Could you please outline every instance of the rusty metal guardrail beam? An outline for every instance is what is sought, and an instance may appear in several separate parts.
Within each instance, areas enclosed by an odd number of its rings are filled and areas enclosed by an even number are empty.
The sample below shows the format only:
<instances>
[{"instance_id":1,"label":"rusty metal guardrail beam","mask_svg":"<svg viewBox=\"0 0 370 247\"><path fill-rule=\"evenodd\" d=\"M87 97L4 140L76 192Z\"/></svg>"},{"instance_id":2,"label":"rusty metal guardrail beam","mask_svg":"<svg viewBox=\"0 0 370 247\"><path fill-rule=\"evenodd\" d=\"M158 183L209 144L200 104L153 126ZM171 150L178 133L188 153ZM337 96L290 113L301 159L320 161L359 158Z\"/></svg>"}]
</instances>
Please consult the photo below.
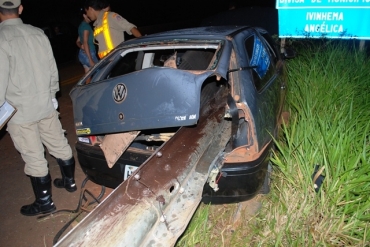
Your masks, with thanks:
<instances>
[{"instance_id":1,"label":"rusty metal guardrail beam","mask_svg":"<svg viewBox=\"0 0 370 247\"><path fill-rule=\"evenodd\" d=\"M136 170L134 174L119 186L101 203L74 228L55 245L56 247L73 246L173 246L188 224L201 200L203 187L208 178L210 167L222 163L223 151L231 135L231 122L224 120L227 94L227 90L219 90L215 98L202 110L198 125L191 127L182 127L170 140L165 143L145 162Z\"/></svg>"}]
</instances>

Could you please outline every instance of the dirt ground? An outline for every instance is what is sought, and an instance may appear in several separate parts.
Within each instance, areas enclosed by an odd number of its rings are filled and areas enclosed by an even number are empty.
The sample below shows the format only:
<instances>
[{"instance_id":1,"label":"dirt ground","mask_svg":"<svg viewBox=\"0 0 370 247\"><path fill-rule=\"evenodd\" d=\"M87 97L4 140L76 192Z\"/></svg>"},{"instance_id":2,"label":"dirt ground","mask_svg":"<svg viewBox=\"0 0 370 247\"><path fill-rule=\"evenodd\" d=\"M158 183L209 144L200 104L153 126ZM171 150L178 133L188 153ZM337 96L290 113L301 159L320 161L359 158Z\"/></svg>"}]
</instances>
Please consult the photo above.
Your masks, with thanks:
<instances>
[{"instance_id":1,"label":"dirt ground","mask_svg":"<svg viewBox=\"0 0 370 247\"><path fill-rule=\"evenodd\" d=\"M62 212L40 219L36 216L24 216L20 214L20 210L21 206L32 203L34 198L30 180L23 172L24 167L24 163L20 155L16 150L10 137L6 130L6 125L0 132L0 196L2 202L0 205L0 246L34 247L53 246L53 241L58 233L76 214L69 212ZM78 205L81 189L81 185L85 178L85 176L78 163L74 146L76 138L73 122L72 104L69 95L71 89L84 72L82 66L76 62L71 62L59 67L61 86L60 94L58 98L59 104L60 119L76 159L76 169L75 176L78 189L75 193L70 193L63 189L52 188L53 200L58 210L63 209L76 210ZM46 149L46 154L52 179L60 177L60 171L55 158L51 157ZM97 197L101 190L101 186L88 181L84 188L90 191ZM88 214L84 212L63 232L62 236L66 234L77 222ZM103 198L105 198L112 190L107 187ZM88 208L90 209L97 204L91 204ZM86 196L89 201L93 198Z\"/></svg>"},{"instance_id":2,"label":"dirt ground","mask_svg":"<svg viewBox=\"0 0 370 247\"><path fill-rule=\"evenodd\" d=\"M70 90L84 73L81 65L76 61L64 65L59 67L61 86L60 94L58 95L60 118L62 125L74 153L76 164L75 178L78 189L75 193L69 193L64 189L52 188L53 200L58 210L68 209L69 211L58 212L43 218L39 218L39 216L24 216L20 214L20 210L21 206L32 203L34 198L30 180L23 172L24 167L24 163L19 153L17 152L9 135L6 131L6 126L0 130L0 197L3 201L0 205L0 246L33 247L51 247L83 219L97 204L85 205L86 211L82 210L78 205L80 200L81 186L86 178L78 162L74 146L76 138L73 120L72 104L69 94ZM231 206L234 213L227 225L227 229L231 232L238 228L241 222L249 219L243 212L247 209L248 216L254 214L260 209L260 201L258 199ZM56 161L46 150L45 155L48 161L51 177L54 179L60 176L60 171ZM87 180L84 188L97 197L101 194L102 187ZM105 192L100 200L104 200L113 190L109 188L105 188ZM90 202L94 199L87 195L86 199ZM214 210L225 207L222 205L215 207ZM76 209L79 209L77 213L73 213ZM61 230L66 226L66 230Z\"/></svg>"}]
</instances>

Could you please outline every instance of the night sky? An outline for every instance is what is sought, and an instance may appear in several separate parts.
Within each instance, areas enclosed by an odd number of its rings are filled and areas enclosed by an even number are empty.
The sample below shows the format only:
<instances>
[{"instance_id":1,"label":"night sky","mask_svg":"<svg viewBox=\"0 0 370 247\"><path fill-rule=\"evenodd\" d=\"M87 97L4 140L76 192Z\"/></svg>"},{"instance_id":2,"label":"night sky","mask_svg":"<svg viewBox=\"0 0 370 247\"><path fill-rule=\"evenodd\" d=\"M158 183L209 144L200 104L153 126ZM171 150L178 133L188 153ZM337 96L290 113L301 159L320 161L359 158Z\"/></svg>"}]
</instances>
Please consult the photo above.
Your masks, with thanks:
<instances>
[{"instance_id":1,"label":"night sky","mask_svg":"<svg viewBox=\"0 0 370 247\"><path fill-rule=\"evenodd\" d=\"M112 11L117 12L125 18L139 27L142 26L159 25L159 24L199 19L218 13L228 8L229 0L189 0L177 1L163 0L159 1L141 0L132 0L128 1L122 0L111 0L110 2ZM30 24L41 27L51 22L68 22L77 27L81 20L80 10L85 0L21 0L25 10L21 16L24 22ZM272 0L235 0L236 4L240 6L251 6L256 5L274 7L276 1Z\"/></svg>"}]
</instances>

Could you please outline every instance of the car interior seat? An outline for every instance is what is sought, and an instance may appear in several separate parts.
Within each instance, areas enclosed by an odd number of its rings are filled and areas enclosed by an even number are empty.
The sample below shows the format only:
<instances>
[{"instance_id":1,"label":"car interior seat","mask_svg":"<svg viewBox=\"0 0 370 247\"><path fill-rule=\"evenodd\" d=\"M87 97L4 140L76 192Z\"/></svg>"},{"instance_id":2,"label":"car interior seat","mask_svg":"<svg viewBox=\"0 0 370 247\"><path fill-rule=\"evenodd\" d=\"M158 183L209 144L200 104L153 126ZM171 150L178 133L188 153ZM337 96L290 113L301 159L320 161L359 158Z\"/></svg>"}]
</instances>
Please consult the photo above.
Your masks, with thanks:
<instances>
[{"instance_id":1,"label":"car interior seat","mask_svg":"<svg viewBox=\"0 0 370 247\"><path fill-rule=\"evenodd\" d=\"M187 50L182 56L180 66L179 64L178 69L189 70L206 70L208 67L213 57L214 53L213 51L199 50Z\"/></svg>"}]
</instances>

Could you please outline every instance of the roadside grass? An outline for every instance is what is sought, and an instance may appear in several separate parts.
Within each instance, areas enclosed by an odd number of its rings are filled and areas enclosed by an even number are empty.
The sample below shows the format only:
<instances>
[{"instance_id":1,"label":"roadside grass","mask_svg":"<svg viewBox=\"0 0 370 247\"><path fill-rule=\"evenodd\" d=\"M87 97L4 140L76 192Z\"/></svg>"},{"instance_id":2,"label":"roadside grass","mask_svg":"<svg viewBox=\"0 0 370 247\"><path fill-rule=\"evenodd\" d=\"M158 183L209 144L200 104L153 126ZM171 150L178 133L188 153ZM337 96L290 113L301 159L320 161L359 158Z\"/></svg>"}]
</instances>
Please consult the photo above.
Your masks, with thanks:
<instances>
[{"instance_id":1,"label":"roadside grass","mask_svg":"<svg viewBox=\"0 0 370 247\"><path fill-rule=\"evenodd\" d=\"M176 246L370 246L370 59L364 52L360 52L348 42L328 41L313 42L305 40L292 43L298 53L297 58L287 61L288 77L289 83L285 109L290 113L290 122L282 126L279 139L275 141L276 147L272 160L273 165L271 191L268 195L259 197L263 207L252 217L243 211L241 224L231 232L232 216L237 208L236 204L224 205L200 205L188 227ZM316 178L323 179L322 184L315 188Z\"/></svg>"}]
</instances>

